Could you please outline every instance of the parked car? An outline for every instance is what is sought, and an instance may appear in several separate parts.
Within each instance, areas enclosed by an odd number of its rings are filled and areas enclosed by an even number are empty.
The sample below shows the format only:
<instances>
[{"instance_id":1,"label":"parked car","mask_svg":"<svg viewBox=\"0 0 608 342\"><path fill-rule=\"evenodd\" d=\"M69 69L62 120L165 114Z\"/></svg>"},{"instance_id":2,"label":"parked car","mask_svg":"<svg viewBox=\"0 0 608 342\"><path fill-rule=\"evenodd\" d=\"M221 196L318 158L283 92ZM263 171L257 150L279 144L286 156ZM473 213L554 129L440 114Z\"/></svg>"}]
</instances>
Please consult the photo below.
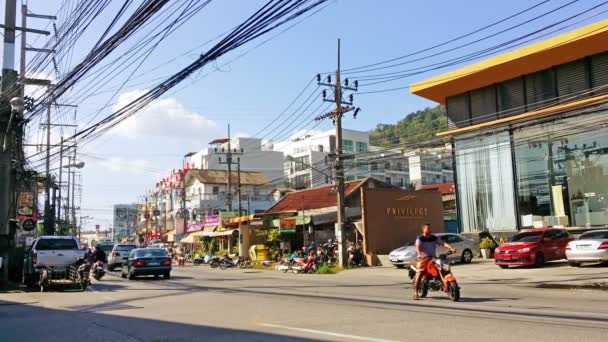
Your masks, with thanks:
<instances>
[{"instance_id":1,"label":"parked car","mask_svg":"<svg viewBox=\"0 0 608 342\"><path fill-rule=\"evenodd\" d=\"M475 240L468 239L458 234L448 233L438 233L437 236L441 239L457 249L458 253L448 256L448 261L455 262L470 263L475 255L479 255L479 249L478 244ZM392 264L398 268L402 268L408 265L417 258L417 254L414 242L410 242L405 245L404 246L392 251L389 255L389 259ZM440 246L437 250L437 255L444 254L448 252L446 248Z\"/></svg>"},{"instance_id":2,"label":"parked car","mask_svg":"<svg viewBox=\"0 0 608 342\"><path fill-rule=\"evenodd\" d=\"M521 232L515 235L507 242L496 248L494 254L495 264L502 268L506 268L510 266L531 266L529 265L541 266L548 261L564 259L566 256L566 247L570 241L574 240L573 236L569 234L567 230L556 228L540 228Z\"/></svg>"},{"instance_id":3,"label":"parked car","mask_svg":"<svg viewBox=\"0 0 608 342\"><path fill-rule=\"evenodd\" d=\"M126 258L127 259L130 252L137 247L135 244L116 244L111 251L108 256L108 270L113 272L116 267L121 267Z\"/></svg>"},{"instance_id":4,"label":"parked car","mask_svg":"<svg viewBox=\"0 0 608 342\"><path fill-rule=\"evenodd\" d=\"M584 233L576 240L569 242L566 248L566 257L570 265L576 267L580 266L584 262L608 262L608 230L596 230L594 231L589 231Z\"/></svg>"},{"instance_id":5,"label":"parked car","mask_svg":"<svg viewBox=\"0 0 608 342\"><path fill-rule=\"evenodd\" d=\"M78 240L72 236L42 236L35 239L30 247L25 254L24 260L22 281L24 285L32 286L38 281L41 269L49 266L58 272L65 272L68 266L74 265L77 261L85 256L85 252L80 247Z\"/></svg>"},{"instance_id":6,"label":"parked car","mask_svg":"<svg viewBox=\"0 0 608 342\"><path fill-rule=\"evenodd\" d=\"M171 265L171 260L167 253L163 249L155 248L136 248L131 251L126 262L126 267L123 266L121 275L123 279L128 277L131 280L138 276L145 276L152 275L156 277L162 275L166 279L170 279Z\"/></svg>"}]
</instances>

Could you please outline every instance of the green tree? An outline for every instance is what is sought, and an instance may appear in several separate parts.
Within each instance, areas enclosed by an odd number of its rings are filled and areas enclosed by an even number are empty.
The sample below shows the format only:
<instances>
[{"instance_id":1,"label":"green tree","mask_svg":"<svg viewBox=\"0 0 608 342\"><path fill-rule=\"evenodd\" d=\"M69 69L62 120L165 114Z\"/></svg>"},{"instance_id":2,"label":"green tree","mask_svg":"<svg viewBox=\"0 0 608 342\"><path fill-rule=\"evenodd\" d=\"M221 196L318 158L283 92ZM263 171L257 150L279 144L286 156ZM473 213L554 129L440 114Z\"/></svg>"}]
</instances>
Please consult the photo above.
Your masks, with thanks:
<instances>
[{"instance_id":1,"label":"green tree","mask_svg":"<svg viewBox=\"0 0 608 342\"><path fill-rule=\"evenodd\" d=\"M436 133L447 129L447 120L445 107L438 105L438 106L426 108L409 114L395 124L378 124L375 129L370 132L370 144L375 146L386 147L406 143L418 142L434 138Z\"/></svg>"}]
</instances>

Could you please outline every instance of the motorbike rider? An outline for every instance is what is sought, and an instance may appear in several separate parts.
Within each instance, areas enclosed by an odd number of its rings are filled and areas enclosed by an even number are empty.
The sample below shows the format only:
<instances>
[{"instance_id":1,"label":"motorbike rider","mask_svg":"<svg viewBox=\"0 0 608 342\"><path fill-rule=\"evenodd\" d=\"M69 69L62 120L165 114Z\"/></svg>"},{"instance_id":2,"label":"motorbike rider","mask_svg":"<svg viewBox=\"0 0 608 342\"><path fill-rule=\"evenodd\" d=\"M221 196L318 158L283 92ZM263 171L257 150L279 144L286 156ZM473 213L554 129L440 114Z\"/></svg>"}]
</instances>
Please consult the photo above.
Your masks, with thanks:
<instances>
[{"instance_id":1,"label":"motorbike rider","mask_svg":"<svg viewBox=\"0 0 608 342\"><path fill-rule=\"evenodd\" d=\"M433 234L431 224L427 223L422 225L422 234L417 237L415 244L418 258L416 268L417 270L415 278L413 299L418 301L421 281L422 277L425 272L429 262L432 262L432 260L435 256L437 246L443 246L453 252L457 250L447 243L443 241L437 236Z\"/></svg>"},{"instance_id":2,"label":"motorbike rider","mask_svg":"<svg viewBox=\"0 0 608 342\"><path fill-rule=\"evenodd\" d=\"M308 255L312 252L315 252L316 254L317 248L314 241L312 241L306 250L306 254Z\"/></svg>"},{"instance_id":3,"label":"motorbike rider","mask_svg":"<svg viewBox=\"0 0 608 342\"><path fill-rule=\"evenodd\" d=\"M107 257L100 244L96 245L94 252L90 255L91 270L95 269L93 267L97 261L102 261L105 265L107 262Z\"/></svg>"}]
</instances>

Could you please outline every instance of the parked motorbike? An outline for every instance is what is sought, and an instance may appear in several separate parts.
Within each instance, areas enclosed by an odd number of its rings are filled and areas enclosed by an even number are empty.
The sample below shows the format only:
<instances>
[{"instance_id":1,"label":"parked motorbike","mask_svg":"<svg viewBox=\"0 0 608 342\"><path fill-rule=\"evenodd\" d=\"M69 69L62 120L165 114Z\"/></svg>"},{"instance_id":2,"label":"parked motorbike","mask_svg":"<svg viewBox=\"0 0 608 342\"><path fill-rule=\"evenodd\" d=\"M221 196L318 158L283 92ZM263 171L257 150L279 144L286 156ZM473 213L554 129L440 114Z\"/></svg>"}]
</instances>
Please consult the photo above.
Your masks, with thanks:
<instances>
[{"instance_id":1,"label":"parked motorbike","mask_svg":"<svg viewBox=\"0 0 608 342\"><path fill-rule=\"evenodd\" d=\"M223 270L227 269L228 268L236 267L238 264L238 257L236 260L232 260L230 257L226 256L225 257L221 259L219 263L219 267Z\"/></svg>"},{"instance_id":2,"label":"parked motorbike","mask_svg":"<svg viewBox=\"0 0 608 342\"><path fill-rule=\"evenodd\" d=\"M105 271L103 265L105 264L100 260L98 260L94 265L92 270L94 278L99 281L105 274Z\"/></svg>"},{"instance_id":3,"label":"parked motorbike","mask_svg":"<svg viewBox=\"0 0 608 342\"><path fill-rule=\"evenodd\" d=\"M314 253L310 253L309 258L294 258L291 266L291 270L295 273L316 273L318 269L317 260Z\"/></svg>"},{"instance_id":4,"label":"parked motorbike","mask_svg":"<svg viewBox=\"0 0 608 342\"><path fill-rule=\"evenodd\" d=\"M253 267L253 265L252 261L246 258L239 256L235 261L235 265L238 265L239 268L244 269L251 267Z\"/></svg>"},{"instance_id":5,"label":"parked motorbike","mask_svg":"<svg viewBox=\"0 0 608 342\"><path fill-rule=\"evenodd\" d=\"M223 258L217 257L212 257L210 261L209 262L210 267L213 268L217 268L219 267L221 262L222 262Z\"/></svg>"},{"instance_id":6,"label":"parked motorbike","mask_svg":"<svg viewBox=\"0 0 608 342\"><path fill-rule=\"evenodd\" d=\"M317 256L316 262L319 264L327 264L334 267L337 262L337 253L338 245L333 243L328 243L320 247L320 250Z\"/></svg>"},{"instance_id":7,"label":"parked motorbike","mask_svg":"<svg viewBox=\"0 0 608 342\"><path fill-rule=\"evenodd\" d=\"M451 271L451 265L446 256L453 254L455 252L450 252L446 254L442 254L437 258L433 258L432 262L428 263L420 284L420 297L427 297L429 291L442 291L446 293L452 301L459 301L460 297L460 288L455 277L454 276ZM409 275L412 280L418 270L415 265L411 265Z\"/></svg>"}]
</instances>

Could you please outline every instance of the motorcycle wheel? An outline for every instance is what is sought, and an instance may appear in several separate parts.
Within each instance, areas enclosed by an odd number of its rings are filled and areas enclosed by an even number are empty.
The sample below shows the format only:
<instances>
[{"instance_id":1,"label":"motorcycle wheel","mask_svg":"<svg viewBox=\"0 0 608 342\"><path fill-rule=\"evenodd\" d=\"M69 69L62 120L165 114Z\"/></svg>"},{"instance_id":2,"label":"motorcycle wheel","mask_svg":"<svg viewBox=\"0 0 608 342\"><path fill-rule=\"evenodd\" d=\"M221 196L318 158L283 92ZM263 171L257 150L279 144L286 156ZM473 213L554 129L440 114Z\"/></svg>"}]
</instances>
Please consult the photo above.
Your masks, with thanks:
<instances>
[{"instance_id":1,"label":"motorcycle wheel","mask_svg":"<svg viewBox=\"0 0 608 342\"><path fill-rule=\"evenodd\" d=\"M193 263L196 267L197 266L200 265L200 261L199 263L198 259L195 259Z\"/></svg>"},{"instance_id":2,"label":"motorcycle wheel","mask_svg":"<svg viewBox=\"0 0 608 342\"><path fill-rule=\"evenodd\" d=\"M40 285L40 292L45 292L49 285L48 278L48 272L47 270L43 270L40 276L39 287Z\"/></svg>"},{"instance_id":3,"label":"motorcycle wheel","mask_svg":"<svg viewBox=\"0 0 608 342\"><path fill-rule=\"evenodd\" d=\"M247 263L244 261L243 261L239 263L239 267L242 269L245 269L247 267Z\"/></svg>"},{"instance_id":4,"label":"motorcycle wheel","mask_svg":"<svg viewBox=\"0 0 608 342\"><path fill-rule=\"evenodd\" d=\"M427 297L429 289L428 288L428 284L427 286L424 282L423 284L422 282L420 292L420 297L423 298Z\"/></svg>"},{"instance_id":5,"label":"motorcycle wheel","mask_svg":"<svg viewBox=\"0 0 608 342\"><path fill-rule=\"evenodd\" d=\"M81 291L85 291L88 284L87 279L81 274L79 274L78 279L78 281Z\"/></svg>"},{"instance_id":6,"label":"motorcycle wheel","mask_svg":"<svg viewBox=\"0 0 608 342\"><path fill-rule=\"evenodd\" d=\"M448 294L451 300L455 302L459 301L460 297L460 290L458 285L457 282L453 281L448 284Z\"/></svg>"},{"instance_id":7,"label":"motorcycle wheel","mask_svg":"<svg viewBox=\"0 0 608 342\"><path fill-rule=\"evenodd\" d=\"M215 262L211 262L210 265L210 267L214 269L218 267L218 264Z\"/></svg>"},{"instance_id":8,"label":"motorcycle wheel","mask_svg":"<svg viewBox=\"0 0 608 342\"><path fill-rule=\"evenodd\" d=\"M224 270L227 268L227 264L225 263L221 263L220 266L221 269Z\"/></svg>"}]
</instances>

